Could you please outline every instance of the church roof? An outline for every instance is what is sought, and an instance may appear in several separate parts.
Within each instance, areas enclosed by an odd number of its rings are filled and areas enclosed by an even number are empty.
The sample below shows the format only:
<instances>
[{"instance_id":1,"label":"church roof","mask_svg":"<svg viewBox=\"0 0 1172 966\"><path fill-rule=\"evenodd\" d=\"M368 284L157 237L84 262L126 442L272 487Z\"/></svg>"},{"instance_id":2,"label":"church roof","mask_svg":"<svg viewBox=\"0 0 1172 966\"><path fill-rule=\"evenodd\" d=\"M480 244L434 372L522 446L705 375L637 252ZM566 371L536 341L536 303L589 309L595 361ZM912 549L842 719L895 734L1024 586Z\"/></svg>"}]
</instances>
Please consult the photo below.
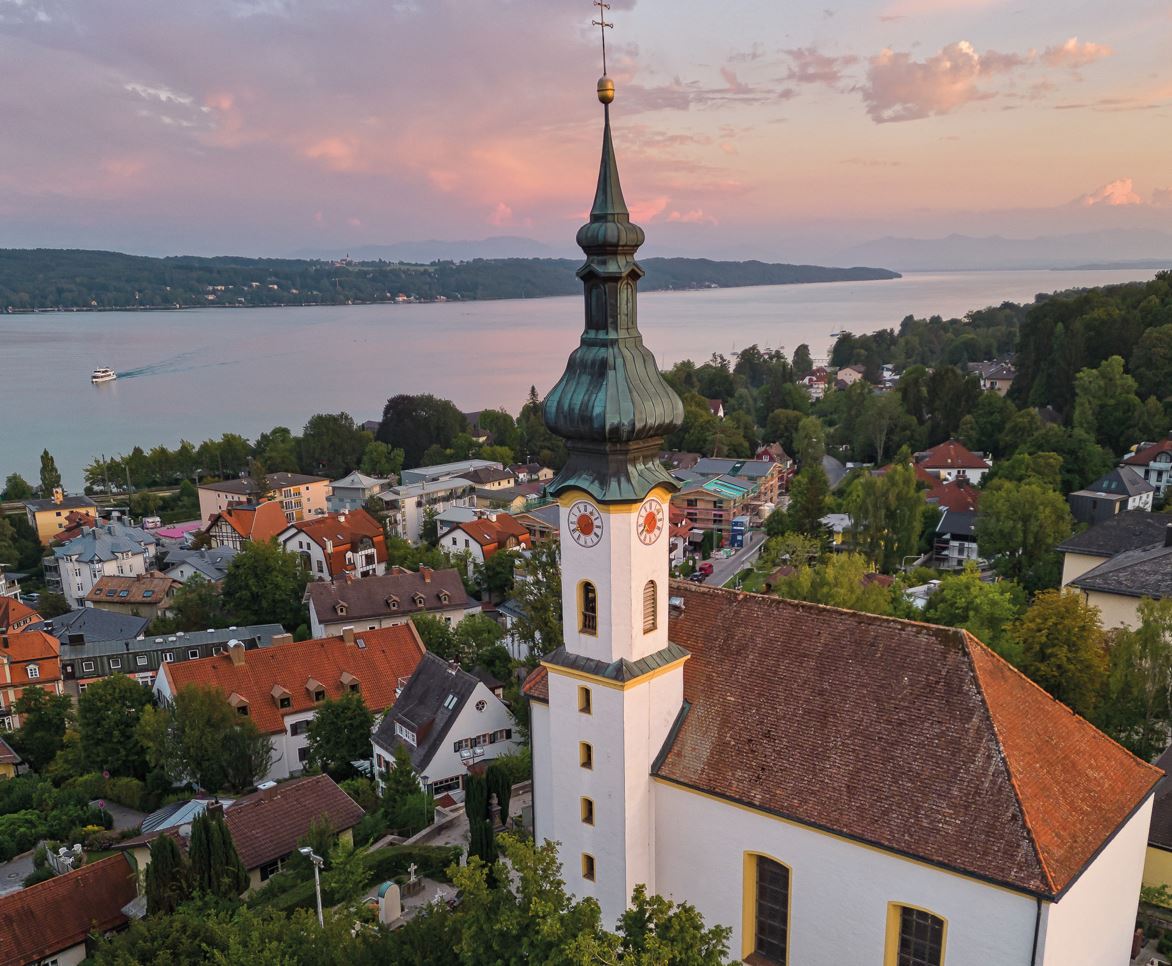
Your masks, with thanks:
<instances>
[{"instance_id":1,"label":"church roof","mask_svg":"<svg viewBox=\"0 0 1172 966\"><path fill-rule=\"evenodd\" d=\"M670 640L692 654L684 666L685 708L654 769L659 778L947 869L1051 899L1061 894L1151 793L1162 772L1135 757L1055 700L965 631L679 582L670 591L684 603L671 618ZM525 692L540 701L547 686L543 676L533 675Z\"/></svg>"}]
</instances>

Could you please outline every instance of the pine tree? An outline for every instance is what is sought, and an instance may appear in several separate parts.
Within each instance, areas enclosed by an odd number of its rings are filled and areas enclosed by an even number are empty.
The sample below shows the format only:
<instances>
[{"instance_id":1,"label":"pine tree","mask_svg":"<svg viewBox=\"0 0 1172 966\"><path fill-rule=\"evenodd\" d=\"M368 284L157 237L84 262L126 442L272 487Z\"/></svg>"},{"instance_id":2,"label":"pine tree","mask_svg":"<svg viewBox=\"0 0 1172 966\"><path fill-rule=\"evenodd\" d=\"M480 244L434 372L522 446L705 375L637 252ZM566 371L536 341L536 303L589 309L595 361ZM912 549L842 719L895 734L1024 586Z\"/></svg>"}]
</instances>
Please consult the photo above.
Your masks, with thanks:
<instances>
[{"instance_id":1,"label":"pine tree","mask_svg":"<svg viewBox=\"0 0 1172 966\"><path fill-rule=\"evenodd\" d=\"M146 871L146 893L148 914L171 915L178 906L189 898L191 893L191 879L188 864L174 839L169 835L163 834L156 838L150 848L150 862Z\"/></svg>"},{"instance_id":2,"label":"pine tree","mask_svg":"<svg viewBox=\"0 0 1172 966\"><path fill-rule=\"evenodd\" d=\"M509 816L508 810L512 788L512 779L508 767L498 762L494 762L488 766L485 776L488 792L496 796L500 813L500 820L502 824L506 823Z\"/></svg>"},{"instance_id":3,"label":"pine tree","mask_svg":"<svg viewBox=\"0 0 1172 966\"><path fill-rule=\"evenodd\" d=\"M411 761L409 753L404 745L400 744L395 750L393 767L387 771L383 801L388 813L392 813L410 797L419 793L421 789L417 775Z\"/></svg>"},{"instance_id":4,"label":"pine tree","mask_svg":"<svg viewBox=\"0 0 1172 966\"><path fill-rule=\"evenodd\" d=\"M206 811L193 822L189 853L193 886L195 891L225 898L236 898L248 887L248 874L241 861L221 814L212 815Z\"/></svg>"},{"instance_id":5,"label":"pine tree","mask_svg":"<svg viewBox=\"0 0 1172 966\"><path fill-rule=\"evenodd\" d=\"M468 775L465 788L465 811L469 822L470 842L469 855L477 855L486 863L491 865L495 861L497 853L494 831L489 816L489 787L485 775L473 772Z\"/></svg>"},{"instance_id":6,"label":"pine tree","mask_svg":"<svg viewBox=\"0 0 1172 966\"><path fill-rule=\"evenodd\" d=\"M40 484L42 497L48 497L52 495L53 490L61 486L61 476L53 457L46 448L42 453L40 459Z\"/></svg>"}]
</instances>

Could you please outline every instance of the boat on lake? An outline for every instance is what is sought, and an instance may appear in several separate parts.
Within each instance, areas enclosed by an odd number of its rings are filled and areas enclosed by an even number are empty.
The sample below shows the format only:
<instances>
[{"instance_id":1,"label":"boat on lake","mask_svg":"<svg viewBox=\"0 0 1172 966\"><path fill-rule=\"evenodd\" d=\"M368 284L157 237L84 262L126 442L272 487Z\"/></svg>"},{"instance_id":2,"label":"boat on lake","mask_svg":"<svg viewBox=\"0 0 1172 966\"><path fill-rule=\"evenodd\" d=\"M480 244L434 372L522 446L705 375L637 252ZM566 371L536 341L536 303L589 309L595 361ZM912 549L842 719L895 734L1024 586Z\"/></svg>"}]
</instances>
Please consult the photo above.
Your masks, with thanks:
<instances>
[{"instance_id":1,"label":"boat on lake","mask_svg":"<svg viewBox=\"0 0 1172 966\"><path fill-rule=\"evenodd\" d=\"M106 367L98 367L93 372L91 378L91 382L95 384L107 382L117 379L117 373L111 369Z\"/></svg>"}]
</instances>

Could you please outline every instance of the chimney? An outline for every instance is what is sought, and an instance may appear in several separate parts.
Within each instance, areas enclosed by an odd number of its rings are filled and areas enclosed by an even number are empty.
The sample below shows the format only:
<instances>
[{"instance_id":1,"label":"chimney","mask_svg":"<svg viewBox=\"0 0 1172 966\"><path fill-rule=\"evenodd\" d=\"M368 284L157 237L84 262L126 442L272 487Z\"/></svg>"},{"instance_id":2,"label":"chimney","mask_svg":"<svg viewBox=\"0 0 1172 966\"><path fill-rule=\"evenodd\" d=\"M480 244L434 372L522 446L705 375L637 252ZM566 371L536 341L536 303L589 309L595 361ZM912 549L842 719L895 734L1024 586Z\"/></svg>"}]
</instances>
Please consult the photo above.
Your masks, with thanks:
<instances>
[{"instance_id":1,"label":"chimney","mask_svg":"<svg viewBox=\"0 0 1172 966\"><path fill-rule=\"evenodd\" d=\"M431 582L432 572L433 572L431 568L425 565L420 565L419 572L422 577L425 584L429 584Z\"/></svg>"},{"instance_id":2,"label":"chimney","mask_svg":"<svg viewBox=\"0 0 1172 966\"><path fill-rule=\"evenodd\" d=\"M355 631L353 626L346 626L342 628L342 638L347 645L355 645Z\"/></svg>"},{"instance_id":3,"label":"chimney","mask_svg":"<svg viewBox=\"0 0 1172 966\"><path fill-rule=\"evenodd\" d=\"M233 666L242 668L245 664L245 647L239 640L233 639L228 642L227 649Z\"/></svg>"},{"instance_id":4,"label":"chimney","mask_svg":"<svg viewBox=\"0 0 1172 966\"><path fill-rule=\"evenodd\" d=\"M224 811L223 803L218 800L207 803L205 810L206 814L213 818L218 817L223 819Z\"/></svg>"},{"instance_id":5,"label":"chimney","mask_svg":"<svg viewBox=\"0 0 1172 966\"><path fill-rule=\"evenodd\" d=\"M273 635L271 642L272 646L276 646L293 642L293 635L289 633L282 633L280 634Z\"/></svg>"}]
</instances>

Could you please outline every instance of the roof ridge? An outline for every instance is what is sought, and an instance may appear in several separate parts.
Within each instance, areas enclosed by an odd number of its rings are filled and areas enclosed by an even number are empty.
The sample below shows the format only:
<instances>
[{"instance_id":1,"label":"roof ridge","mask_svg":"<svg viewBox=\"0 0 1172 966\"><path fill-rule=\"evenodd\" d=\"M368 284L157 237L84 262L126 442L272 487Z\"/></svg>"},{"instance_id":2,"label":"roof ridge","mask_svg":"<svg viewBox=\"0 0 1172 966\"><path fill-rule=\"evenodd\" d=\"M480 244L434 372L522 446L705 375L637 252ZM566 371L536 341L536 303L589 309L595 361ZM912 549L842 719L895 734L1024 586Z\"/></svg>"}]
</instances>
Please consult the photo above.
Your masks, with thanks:
<instances>
[{"instance_id":1,"label":"roof ridge","mask_svg":"<svg viewBox=\"0 0 1172 966\"><path fill-rule=\"evenodd\" d=\"M1029 813L1024 802L1010 758L1005 749L1001 729L989 703L987 694L977 665L973 658L973 645L984 647L982 643L966 629L960 627L959 633L973 678L981 698L980 704L991 726L998 752L1008 777L1030 845L1046 883L1053 895L1057 893L1054 877L1049 868L1037 839ZM1027 680L1022 672L1016 672ZM992 653L1000 659L1000 656L988 649Z\"/></svg>"}]
</instances>

